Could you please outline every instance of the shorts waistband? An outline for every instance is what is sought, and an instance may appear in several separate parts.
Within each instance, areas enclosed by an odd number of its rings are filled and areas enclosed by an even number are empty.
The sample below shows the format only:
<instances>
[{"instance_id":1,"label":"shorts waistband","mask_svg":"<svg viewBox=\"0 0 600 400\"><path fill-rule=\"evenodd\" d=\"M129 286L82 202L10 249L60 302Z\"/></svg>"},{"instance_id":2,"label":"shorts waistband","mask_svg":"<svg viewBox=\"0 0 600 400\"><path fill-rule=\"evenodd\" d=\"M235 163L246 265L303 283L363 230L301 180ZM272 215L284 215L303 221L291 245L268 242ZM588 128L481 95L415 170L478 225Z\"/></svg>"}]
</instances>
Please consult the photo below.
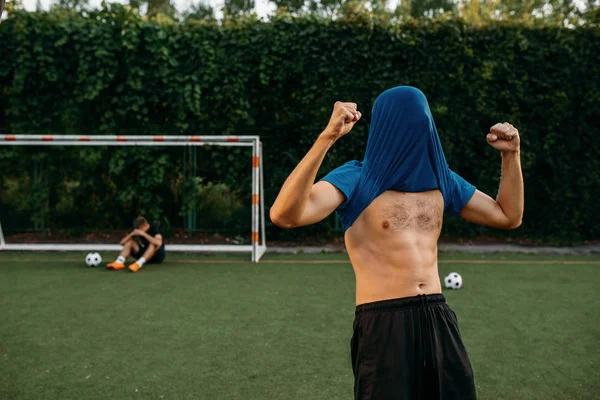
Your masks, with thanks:
<instances>
[{"instance_id":1,"label":"shorts waistband","mask_svg":"<svg viewBox=\"0 0 600 400\"><path fill-rule=\"evenodd\" d=\"M355 315L359 315L371 312L394 311L404 309L417 308L429 305L441 304L446 302L445 297L441 294L433 294L425 295L426 294L396 299L385 300L362 304L356 307Z\"/></svg>"}]
</instances>

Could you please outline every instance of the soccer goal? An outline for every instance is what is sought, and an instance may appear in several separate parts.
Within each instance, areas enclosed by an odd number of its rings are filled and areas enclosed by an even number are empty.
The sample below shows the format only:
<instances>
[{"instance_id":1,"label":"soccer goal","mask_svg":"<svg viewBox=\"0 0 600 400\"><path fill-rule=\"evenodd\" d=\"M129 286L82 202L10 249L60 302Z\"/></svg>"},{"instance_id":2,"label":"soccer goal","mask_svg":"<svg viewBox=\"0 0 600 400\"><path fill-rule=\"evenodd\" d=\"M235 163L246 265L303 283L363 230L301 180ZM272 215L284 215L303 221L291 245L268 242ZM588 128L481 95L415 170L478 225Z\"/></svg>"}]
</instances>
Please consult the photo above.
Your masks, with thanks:
<instances>
[{"instance_id":1,"label":"soccer goal","mask_svg":"<svg viewBox=\"0 0 600 400\"><path fill-rule=\"evenodd\" d=\"M182 234L177 233L177 223L170 228L176 238L185 236L184 244L165 236L166 251L191 252L250 252L252 262L259 262L266 249L262 146L259 136L152 136L2 135L0 139L0 147L21 146L22 153L11 155L25 164L21 167L13 166L11 181L4 180L4 192L0 195L0 235L0 250L48 251L117 251L121 248L115 240L106 241L107 236L96 236L96 240L82 243L75 234L62 232L59 240L52 240L52 234L57 235L51 225L71 226L82 225L84 220L99 221L109 220L108 213L92 212L111 208L110 198L99 196L106 184L107 190L114 186L103 171L119 174L120 166L105 158L119 149L144 147L151 148L149 157L156 161L149 166L160 165L159 172L144 171L128 182L129 192L135 194L136 181L155 179L159 182L154 190L159 191L163 185L165 193L176 194L176 201L157 200L165 208L177 208L177 219L183 221ZM208 175L226 167L239 175L233 186L251 183L251 187L234 193L242 200L229 201L227 185L214 185L197 177L197 159L204 160ZM203 230L196 225L202 217L210 218L214 226L224 212L231 219L223 222L232 232L245 225L248 230L234 238L223 238L223 234L211 233L219 229L213 227L210 235L203 233L208 239L194 241L194 233ZM40 185L38 159L47 167L43 172L61 186L51 194L39 189ZM200 184L210 193L203 195L223 209L220 214L207 208L197 215L203 196L195 191ZM63 194L84 192L86 174L94 177L97 187L87 188L87 197L68 196ZM219 151L212 146L226 148L242 148L233 155L224 154L208 160L210 154ZM74 171L68 171L67 160L78 159L86 165ZM135 196L119 196L126 208L135 209ZM47 233L44 241L31 240L29 233L40 231ZM102 154L88 153L80 148L95 147L103 148ZM54 210L62 210L59 217L53 217L53 223L44 222ZM45 155L46 146L53 146L59 150L50 156ZM242 213L246 219L249 210L249 228L238 218ZM233 164L242 169L252 173L245 176L233 169ZM11 201L11 190L26 200ZM46 209L46 214L36 217L35 207ZM241 214L230 211L235 208L232 203L244 209ZM111 230L122 232L124 227L111 225ZM184 156L175 154L176 147L183 148ZM80 149L77 154L66 153L66 149ZM124 192L120 189L112 188L116 197ZM204 148L205 152L198 156L196 149ZM29 170L33 171L22 175L20 170ZM24 193L23 187L34 188ZM88 236L94 227L87 227ZM252 207L242 207L242 202ZM50 209L48 204L58 205ZM171 173L166 177L164 170ZM25 206L30 200L33 205ZM211 243L212 237L218 243ZM82 210L77 214L74 209Z\"/></svg>"}]
</instances>

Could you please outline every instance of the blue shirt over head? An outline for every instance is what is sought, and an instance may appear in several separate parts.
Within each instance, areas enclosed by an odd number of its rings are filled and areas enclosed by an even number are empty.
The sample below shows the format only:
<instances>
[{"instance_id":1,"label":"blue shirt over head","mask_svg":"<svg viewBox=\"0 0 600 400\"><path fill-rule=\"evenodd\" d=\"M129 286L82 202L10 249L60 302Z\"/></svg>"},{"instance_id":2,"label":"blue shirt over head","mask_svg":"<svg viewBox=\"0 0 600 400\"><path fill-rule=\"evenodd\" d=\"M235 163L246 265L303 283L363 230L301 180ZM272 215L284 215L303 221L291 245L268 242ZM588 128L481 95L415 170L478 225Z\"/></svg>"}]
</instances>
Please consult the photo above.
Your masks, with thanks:
<instances>
[{"instance_id":1,"label":"blue shirt over head","mask_svg":"<svg viewBox=\"0 0 600 400\"><path fill-rule=\"evenodd\" d=\"M475 187L449 169L441 145L432 115L425 95L418 89L408 86L401 86L384 91L375 101L364 161L350 161L327 174L322 180L329 182L343 192L346 198L337 210L345 232L374 199L387 190L395 190L405 192L420 192L439 189L444 197L444 211L457 215L471 198L475 191Z\"/></svg>"}]
</instances>

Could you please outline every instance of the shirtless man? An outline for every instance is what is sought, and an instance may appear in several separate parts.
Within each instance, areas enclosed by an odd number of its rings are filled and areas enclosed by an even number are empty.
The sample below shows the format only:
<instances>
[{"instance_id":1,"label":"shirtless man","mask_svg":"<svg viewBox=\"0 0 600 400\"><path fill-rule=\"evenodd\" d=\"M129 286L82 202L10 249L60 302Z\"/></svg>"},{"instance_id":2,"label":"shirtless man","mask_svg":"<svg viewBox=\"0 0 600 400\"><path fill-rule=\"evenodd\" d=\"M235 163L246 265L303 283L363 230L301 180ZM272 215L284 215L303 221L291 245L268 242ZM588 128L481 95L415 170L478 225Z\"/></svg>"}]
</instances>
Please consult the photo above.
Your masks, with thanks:
<instances>
[{"instance_id":1,"label":"shirtless man","mask_svg":"<svg viewBox=\"0 0 600 400\"><path fill-rule=\"evenodd\" d=\"M513 229L521 225L524 203L523 181L520 163L520 141L518 131L508 123L494 125L486 137L488 144L500 152L502 159L502 179L496 201L478 190L448 168L426 98L417 88L399 87L383 92L375 101L364 162L352 161L332 171L319 182L314 183L319 168L329 148L352 129L362 116L356 104L336 102L330 121L311 149L286 180L270 212L271 220L279 227L290 228L317 223L337 210L345 230L345 242L356 277L356 311L351 348L355 399L379 399L470 400L476 398L472 369L458 329L456 315L445 303L438 274L437 246L444 212L454 213L471 222L498 228Z\"/></svg>"}]
</instances>

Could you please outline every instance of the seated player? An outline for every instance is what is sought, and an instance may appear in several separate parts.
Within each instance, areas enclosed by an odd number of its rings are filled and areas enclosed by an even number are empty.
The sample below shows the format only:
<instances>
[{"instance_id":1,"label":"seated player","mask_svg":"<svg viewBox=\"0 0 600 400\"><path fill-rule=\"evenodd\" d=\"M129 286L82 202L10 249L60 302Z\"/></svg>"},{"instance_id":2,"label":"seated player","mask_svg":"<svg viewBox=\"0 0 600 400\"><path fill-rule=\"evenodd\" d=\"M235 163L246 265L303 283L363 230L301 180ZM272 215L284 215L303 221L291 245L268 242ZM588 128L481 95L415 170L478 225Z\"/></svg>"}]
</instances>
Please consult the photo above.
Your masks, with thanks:
<instances>
[{"instance_id":1,"label":"seated player","mask_svg":"<svg viewBox=\"0 0 600 400\"><path fill-rule=\"evenodd\" d=\"M162 235L155 230L147 221L144 217L140 216L135 219L133 223L134 230L121 240L120 244L124 247L116 261L106 265L108 269L119 270L125 268L125 263L126 259L129 255L139 260L128 266L132 272L136 272L143 267L145 263L162 263L165 257L165 252Z\"/></svg>"}]
</instances>

